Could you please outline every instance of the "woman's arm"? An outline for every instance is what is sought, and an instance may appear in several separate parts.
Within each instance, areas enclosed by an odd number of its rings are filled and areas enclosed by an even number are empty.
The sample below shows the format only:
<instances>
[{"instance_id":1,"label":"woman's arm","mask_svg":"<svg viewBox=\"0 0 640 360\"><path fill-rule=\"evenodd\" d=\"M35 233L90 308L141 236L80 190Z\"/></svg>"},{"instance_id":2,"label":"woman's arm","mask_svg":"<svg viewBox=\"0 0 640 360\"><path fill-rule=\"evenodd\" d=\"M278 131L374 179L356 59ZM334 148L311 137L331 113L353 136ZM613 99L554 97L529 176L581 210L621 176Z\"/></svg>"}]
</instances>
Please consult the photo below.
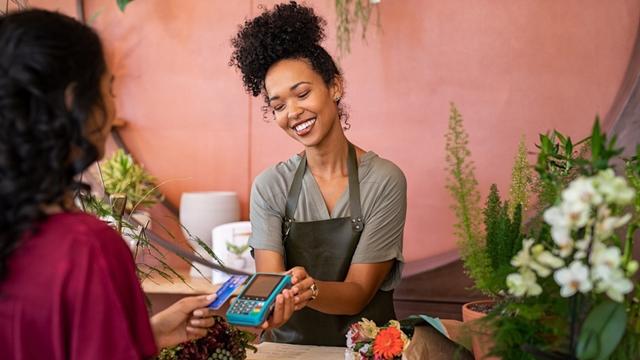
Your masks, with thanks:
<instances>
[{"instance_id":1,"label":"woman's arm","mask_svg":"<svg viewBox=\"0 0 640 360\"><path fill-rule=\"evenodd\" d=\"M294 302L296 311L307 306L324 313L340 315L353 315L359 313L371 300L380 287L393 265L395 260L390 260L385 262L370 264L351 264L347 276L343 282L317 281L310 277L304 268L296 267L290 270L294 278L292 290L295 295ZM279 253L267 250L256 250L255 255L257 271L262 272L285 272L284 259ZM318 288L318 296L315 300L311 300L312 292L310 288L314 282Z\"/></svg>"},{"instance_id":2,"label":"woman's arm","mask_svg":"<svg viewBox=\"0 0 640 360\"><path fill-rule=\"evenodd\" d=\"M305 305L309 307L324 313L338 315L354 315L360 313L368 304L374 296L394 264L395 260L389 260L381 263L365 264L352 264L346 277L343 282L318 281L310 277L302 267L296 267L291 270L295 278L302 279L292 289L295 294L299 294L296 298L296 309ZM318 289L318 295L315 300L311 300L312 292L310 288L314 282Z\"/></svg>"}]
</instances>

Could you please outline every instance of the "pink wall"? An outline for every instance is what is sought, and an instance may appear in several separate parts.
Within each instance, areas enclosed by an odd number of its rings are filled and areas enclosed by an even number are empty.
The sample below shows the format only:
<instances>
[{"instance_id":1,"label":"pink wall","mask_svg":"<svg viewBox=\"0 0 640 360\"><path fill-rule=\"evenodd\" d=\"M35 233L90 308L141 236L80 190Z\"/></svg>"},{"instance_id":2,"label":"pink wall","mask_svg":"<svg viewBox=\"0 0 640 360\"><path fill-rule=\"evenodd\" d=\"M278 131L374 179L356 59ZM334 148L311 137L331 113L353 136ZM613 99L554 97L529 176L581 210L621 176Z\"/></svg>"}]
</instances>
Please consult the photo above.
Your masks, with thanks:
<instances>
[{"instance_id":1,"label":"pink wall","mask_svg":"<svg viewBox=\"0 0 640 360\"><path fill-rule=\"evenodd\" d=\"M596 113L606 114L620 85L634 42L640 16L640 4L634 0L608 2L596 0L477 1L423 0L383 1L380 6L380 31L371 26L366 44L354 38L351 54L341 61L347 83L346 101L351 110L352 129L346 134L353 142L396 162L405 172L410 190L404 254L409 261L443 255L455 249L450 197L445 191L444 135L447 128L449 101L455 102L464 116L481 188L485 193L492 181L507 193L512 161L520 136L525 134L531 150L539 132L557 128L577 138L586 135ZM262 120L261 99L252 99L243 92L240 77L227 64L231 50L228 42L243 19L257 14L260 1L165 0L161 1L135 0L123 15L116 9L115 0L87 0L87 14L98 14L93 23L103 37L114 73L119 115L131 123L121 132L136 157L161 180L180 179L163 186L171 201L177 204L181 191L208 190L236 190L242 199L243 217L247 216L248 195L252 179L263 169L301 149L275 125ZM332 1L306 1L329 21L327 48L335 54L335 18ZM74 1L32 0L31 4L75 13Z\"/></svg>"}]
</instances>

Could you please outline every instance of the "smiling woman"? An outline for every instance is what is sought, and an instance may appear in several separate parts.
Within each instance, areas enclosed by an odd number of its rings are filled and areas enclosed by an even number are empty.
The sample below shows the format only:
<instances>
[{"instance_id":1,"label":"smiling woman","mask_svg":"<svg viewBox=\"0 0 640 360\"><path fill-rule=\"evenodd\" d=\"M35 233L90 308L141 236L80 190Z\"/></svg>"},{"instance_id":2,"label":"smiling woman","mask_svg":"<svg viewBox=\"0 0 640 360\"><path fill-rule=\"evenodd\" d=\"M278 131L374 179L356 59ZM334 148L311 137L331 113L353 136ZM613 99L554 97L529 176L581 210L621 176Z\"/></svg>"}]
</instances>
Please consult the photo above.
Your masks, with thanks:
<instances>
[{"instance_id":1,"label":"smiling woman","mask_svg":"<svg viewBox=\"0 0 640 360\"><path fill-rule=\"evenodd\" d=\"M325 21L314 13L313 9L292 3L279 5L244 24L232 42L234 48L231 63L241 70L246 90L254 96L262 94L278 125L304 148L302 152L266 170L256 178L252 188L250 204L250 218L253 232L250 241L255 255L257 271L274 272L289 271L294 275L293 287L278 297L274 314L266 321L270 329L264 336L271 341L305 344L344 346L346 332L350 324L364 317L383 324L394 318L393 291L400 279L402 260L402 243L406 209L406 180L401 170L391 162L351 144L345 136L340 118L346 119L340 105L344 91L342 77L333 59L320 44L324 37Z\"/></svg>"}]
</instances>

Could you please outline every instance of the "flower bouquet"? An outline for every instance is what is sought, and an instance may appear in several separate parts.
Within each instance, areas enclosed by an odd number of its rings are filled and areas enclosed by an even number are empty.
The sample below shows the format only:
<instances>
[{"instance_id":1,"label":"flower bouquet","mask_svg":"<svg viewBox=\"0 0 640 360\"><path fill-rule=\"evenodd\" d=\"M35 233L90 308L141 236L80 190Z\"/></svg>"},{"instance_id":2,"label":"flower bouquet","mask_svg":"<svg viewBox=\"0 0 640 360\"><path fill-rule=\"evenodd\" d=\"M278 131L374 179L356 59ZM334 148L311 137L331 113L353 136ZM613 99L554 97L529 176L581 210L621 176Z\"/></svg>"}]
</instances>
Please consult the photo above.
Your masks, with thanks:
<instances>
[{"instance_id":1,"label":"flower bouquet","mask_svg":"<svg viewBox=\"0 0 640 360\"><path fill-rule=\"evenodd\" d=\"M382 327L378 327L375 322L363 318L360 322L352 324L346 335L347 341L347 352L344 360L380 360L401 359L410 342L409 338L402 330L398 321L392 320Z\"/></svg>"},{"instance_id":2,"label":"flower bouquet","mask_svg":"<svg viewBox=\"0 0 640 360\"><path fill-rule=\"evenodd\" d=\"M216 317L214 326L209 329L209 333L204 337L181 344L172 348L163 349L156 360L181 360L185 359L196 360L242 360L247 358L247 349L251 349L254 353L258 350L250 344L256 337L254 334L240 330L228 324L224 318L220 317Z\"/></svg>"},{"instance_id":3,"label":"flower bouquet","mask_svg":"<svg viewBox=\"0 0 640 360\"><path fill-rule=\"evenodd\" d=\"M640 225L640 200L637 193L640 188L640 147L635 157L615 162L623 150L617 147L615 138L607 139L596 121L591 137L574 145L570 138L559 133L541 136L540 152L536 168L541 181L539 202L548 204L541 213L541 219L522 243L522 249L510 260L514 270L506 279L507 295L488 318L493 327L495 344L492 353L506 359L636 359L640 357L640 308L632 277L638 268L638 262L632 258L634 234ZM617 176L613 169L615 163L624 164L625 176Z\"/></svg>"}]
</instances>

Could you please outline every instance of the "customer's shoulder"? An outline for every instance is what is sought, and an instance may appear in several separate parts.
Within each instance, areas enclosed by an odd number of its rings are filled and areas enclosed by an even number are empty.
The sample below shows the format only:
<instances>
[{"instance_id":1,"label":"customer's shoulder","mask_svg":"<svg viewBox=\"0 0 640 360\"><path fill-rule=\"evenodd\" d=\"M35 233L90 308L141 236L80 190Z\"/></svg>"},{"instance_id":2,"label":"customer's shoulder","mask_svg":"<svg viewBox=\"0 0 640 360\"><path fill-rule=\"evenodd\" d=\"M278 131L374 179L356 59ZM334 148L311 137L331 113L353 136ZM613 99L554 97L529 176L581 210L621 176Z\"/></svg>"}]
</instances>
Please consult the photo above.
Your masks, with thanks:
<instances>
[{"instance_id":1,"label":"customer's shoulder","mask_svg":"<svg viewBox=\"0 0 640 360\"><path fill-rule=\"evenodd\" d=\"M94 216L83 212L70 212L49 216L43 225L44 232L63 241L71 241L78 245L83 242L89 246L93 244L101 247L107 246L112 242L121 242L122 240L118 233L105 223Z\"/></svg>"}]
</instances>

